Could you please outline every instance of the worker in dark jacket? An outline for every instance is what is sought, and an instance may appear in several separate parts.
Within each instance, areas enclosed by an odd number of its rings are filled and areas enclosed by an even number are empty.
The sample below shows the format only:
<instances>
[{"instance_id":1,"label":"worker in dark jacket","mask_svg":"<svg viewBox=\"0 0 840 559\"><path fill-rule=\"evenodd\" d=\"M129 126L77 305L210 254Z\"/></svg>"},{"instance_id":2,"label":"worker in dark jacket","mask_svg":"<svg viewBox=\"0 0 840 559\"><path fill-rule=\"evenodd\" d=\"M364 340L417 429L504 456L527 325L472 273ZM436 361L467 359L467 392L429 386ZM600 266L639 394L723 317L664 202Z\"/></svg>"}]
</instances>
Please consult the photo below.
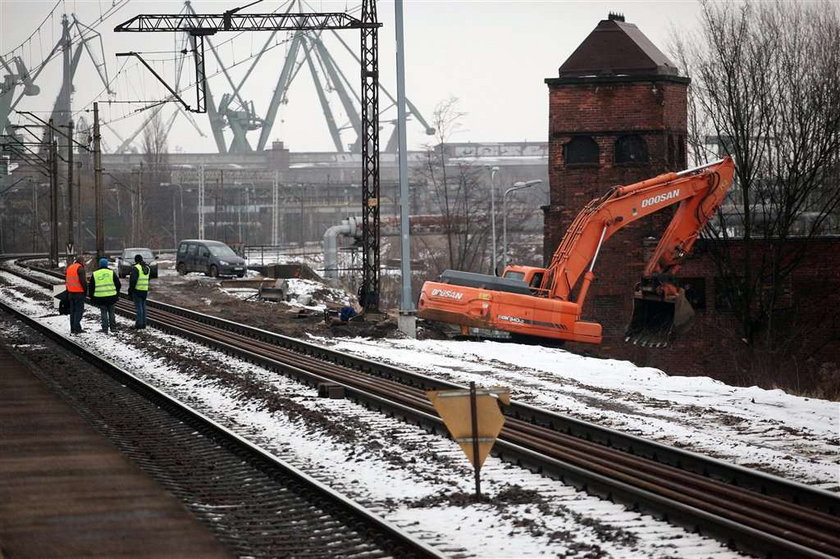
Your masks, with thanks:
<instances>
[{"instance_id":1,"label":"worker in dark jacket","mask_svg":"<svg viewBox=\"0 0 840 559\"><path fill-rule=\"evenodd\" d=\"M101 314L101 323L102 331L107 334L110 326L111 333L115 331L117 327L114 309L119 296L119 291L121 288L121 283L117 274L112 270L108 268L108 258L101 258L99 261L99 269L92 273L88 288L88 294L92 299L94 304L99 306Z\"/></svg>"},{"instance_id":2,"label":"worker in dark jacket","mask_svg":"<svg viewBox=\"0 0 840 559\"><path fill-rule=\"evenodd\" d=\"M141 254L135 255L135 265L132 269L130 275L130 280L128 292L135 304L136 317L135 324L135 329L146 329L146 301L149 289L150 267L144 262Z\"/></svg>"},{"instance_id":3,"label":"worker in dark jacket","mask_svg":"<svg viewBox=\"0 0 840 559\"><path fill-rule=\"evenodd\" d=\"M84 258L80 255L75 258L74 262L67 266L65 276L66 291L68 295L69 310L71 334L78 334L83 332L81 325L81 320L83 315L84 309L85 294L87 286L84 267Z\"/></svg>"}]
</instances>

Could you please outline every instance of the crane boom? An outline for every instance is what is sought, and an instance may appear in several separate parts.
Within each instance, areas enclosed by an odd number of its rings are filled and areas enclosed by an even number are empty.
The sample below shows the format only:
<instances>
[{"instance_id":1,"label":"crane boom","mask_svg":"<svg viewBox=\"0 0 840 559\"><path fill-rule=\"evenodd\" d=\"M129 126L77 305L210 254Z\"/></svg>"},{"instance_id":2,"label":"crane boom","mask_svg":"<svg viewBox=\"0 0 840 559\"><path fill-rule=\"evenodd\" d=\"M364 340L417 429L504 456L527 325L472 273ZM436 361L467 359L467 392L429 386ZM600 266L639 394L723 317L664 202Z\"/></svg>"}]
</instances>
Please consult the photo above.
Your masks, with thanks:
<instances>
[{"instance_id":1,"label":"crane boom","mask_svg":"<svg viewBox=\"0 0 840 559\"><path fill-rule=\"evenodd\" d=\"M114 32L162 32L185 31L193 34L212 35L219 31L278 31L380 28L381 23L365 22L344 12L243 14L225 12L221 14L140 14L115 27Z\"/></svg>"}]
</instances>

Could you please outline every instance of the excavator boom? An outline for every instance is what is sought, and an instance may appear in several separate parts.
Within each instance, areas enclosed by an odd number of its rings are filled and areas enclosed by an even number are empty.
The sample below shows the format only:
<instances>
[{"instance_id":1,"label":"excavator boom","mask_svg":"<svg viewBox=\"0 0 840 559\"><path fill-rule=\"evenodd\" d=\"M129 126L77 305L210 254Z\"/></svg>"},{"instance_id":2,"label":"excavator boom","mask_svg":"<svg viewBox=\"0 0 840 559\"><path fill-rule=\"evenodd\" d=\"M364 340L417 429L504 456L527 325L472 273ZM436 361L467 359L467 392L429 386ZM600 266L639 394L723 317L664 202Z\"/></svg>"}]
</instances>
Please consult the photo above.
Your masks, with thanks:
<instances>
[{"instance_id":1,"label":"excavator boom","mask_svg":"<svg viewBox=\"0 0 840 559\"><path fill-rule=\"evenodd\" d=\"M681 261L690 251L700 234L724 199L733 179L734 165L730 158L677 173L668 173L637 183L612 188L604 196L590 201L577 216L559 244L547 269L512 265L505 269L504 278L446 270L438 281L424 283L418 304L418 317L460 326L462 330L473 328L504 331L513 335L600 344L602 333L600 324L581 320L582 308L595 275L593 270L601 247L614 234L628 224L669 207L678 205L670 223L663 234L634 292L634 312L626 333L626 340L637 344L659 347L666 345L674 334L687 325L694 313L674 279Z\"/></svg>"}]
</instances>

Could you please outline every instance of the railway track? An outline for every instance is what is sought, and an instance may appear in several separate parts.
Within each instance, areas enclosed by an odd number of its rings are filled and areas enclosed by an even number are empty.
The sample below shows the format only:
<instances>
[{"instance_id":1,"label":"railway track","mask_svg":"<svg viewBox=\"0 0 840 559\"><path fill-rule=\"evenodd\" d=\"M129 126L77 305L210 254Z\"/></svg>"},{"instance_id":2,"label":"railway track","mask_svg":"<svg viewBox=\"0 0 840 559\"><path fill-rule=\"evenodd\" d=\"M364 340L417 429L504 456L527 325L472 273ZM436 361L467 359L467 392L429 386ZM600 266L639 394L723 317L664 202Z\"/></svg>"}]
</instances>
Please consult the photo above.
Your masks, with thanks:
<instances>
[{"instance_id":1,"label":"railway track","mask_svg":"<svg viewBox=\"0 0 840 559\"><path fill-rule=\"evenodd\" d=\"M587 491L666 518L670 521L722 540L742 551L778 557L840 557L840 500L836 495L764 474L527 406L515 404L506 409L507 422L494 451L498 456L573 484ZM421 375L334 352L327 349L185 309L150 301L148 315L150 324L314 385L332 384L341 387L346 397L442 434L446 431L426 398L424 390L462 388ZM121 311L131 315L130 304L120 302Z\"/></svg>"},{"instance_id":2,"label":"railway track","mask_svg":"<svg viewBox=\"0 0 840 559\"><path fill-rule=\"evenodd\" d=\"M74 407L146 471L154 477L211 527L218 538L238 556L278 556L407 557L442 557L440 553L316 480L122 369L110 361L90 352L72 340L63 337L0 301L1 309L111 377L109 383L88 369L77 375L62 374L50 379L71 401Z\"/></svg>"}]
</instances>

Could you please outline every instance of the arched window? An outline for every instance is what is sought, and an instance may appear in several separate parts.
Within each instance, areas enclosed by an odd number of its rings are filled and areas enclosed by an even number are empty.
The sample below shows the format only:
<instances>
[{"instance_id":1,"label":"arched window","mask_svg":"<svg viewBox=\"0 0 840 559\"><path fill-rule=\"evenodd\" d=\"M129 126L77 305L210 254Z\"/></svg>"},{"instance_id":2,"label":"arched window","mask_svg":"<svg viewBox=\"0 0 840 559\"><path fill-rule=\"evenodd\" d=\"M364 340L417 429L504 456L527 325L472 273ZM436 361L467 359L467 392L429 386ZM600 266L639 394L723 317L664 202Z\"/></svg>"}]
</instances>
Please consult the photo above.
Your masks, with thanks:
<instances>
[{"instance_id":1,"label":"arched window","mask_svg":"<svg viewBox=\"0 0 840 559\"><path fill-rule=\"evenodd\" d=\"M569 141L564 147L564 159L566 165L585 164L593 164L597 165L599 162L599 148L597 143L589 136L576 136Z\"/></svg>"},{"instance_id":2,"label":"arched window","mask_svg":"<svg viewBox=\"0 0 840 559\"><path fill-rule=\"evenodd\" d=\"M648 151L646 142L640 135L625 135L619 137L615 143L615 163L644 163L648 162Z\"/></svg>"}]
</instances>

